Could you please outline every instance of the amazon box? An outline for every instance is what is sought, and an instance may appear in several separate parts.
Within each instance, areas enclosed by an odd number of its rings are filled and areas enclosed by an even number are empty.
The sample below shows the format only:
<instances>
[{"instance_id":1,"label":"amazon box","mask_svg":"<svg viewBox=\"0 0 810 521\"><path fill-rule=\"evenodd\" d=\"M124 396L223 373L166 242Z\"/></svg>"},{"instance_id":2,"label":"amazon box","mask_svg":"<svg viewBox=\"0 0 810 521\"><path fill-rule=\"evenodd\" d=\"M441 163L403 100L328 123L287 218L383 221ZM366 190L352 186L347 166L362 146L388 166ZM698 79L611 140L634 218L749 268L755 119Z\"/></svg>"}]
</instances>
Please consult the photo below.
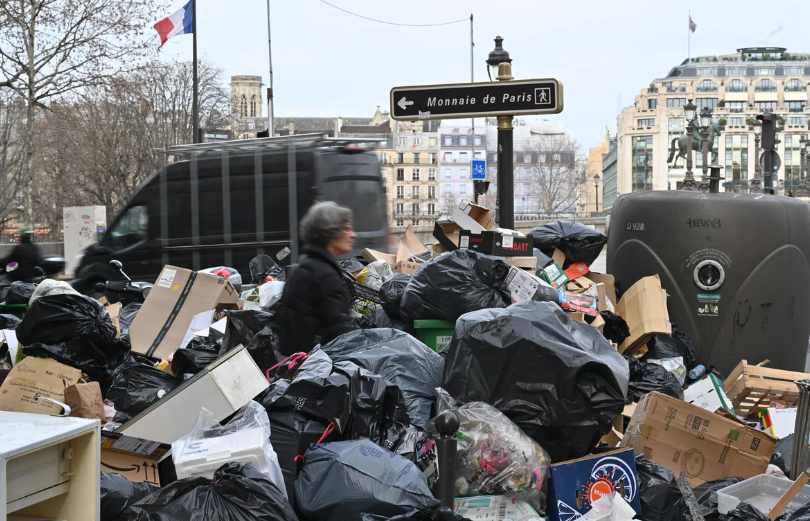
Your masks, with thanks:
<instances>
[{"instance_id":1,"label":"amazon box","mask_svg":"<svg viewBox=\"0 0 810 521\"><path fill-rule=\"evenodd\" d=\"M633 448L635 454L643 454L648 459L668 468L677 475L683 470L693 488L708 481L732 476L746 479L765 473L777 441L772 435L754 429L727 413L719 414L653 391L640 399L620 446Z\"/></svg>"},{"instance_id":2,"label":"amazon box","mask_svg":"<svg viewBox=\"0 0 810 521\"><path fill-rule=\"evenodd\" d=\"M147 482L158 487L162 484L160 468L160 462L172 448L169 444L161 443L113 432L101 430L101 470L105 472L119 474L136 483Z\"/></svg>"},{"instance_id":3,"label":"amazon box","mask_svg":"<svg viewBox=\"0 0 810 521\"><path fill-rule=\"evenodd\" d=\"M193 318L199 313L215 309L235 309L239 295L227 279L210 274L201 273L186 269L167 265L163 269L154 286L130 327L130 338L133 351L154 358L168 358L180 347Z\"/></svg>"}]
</instances>

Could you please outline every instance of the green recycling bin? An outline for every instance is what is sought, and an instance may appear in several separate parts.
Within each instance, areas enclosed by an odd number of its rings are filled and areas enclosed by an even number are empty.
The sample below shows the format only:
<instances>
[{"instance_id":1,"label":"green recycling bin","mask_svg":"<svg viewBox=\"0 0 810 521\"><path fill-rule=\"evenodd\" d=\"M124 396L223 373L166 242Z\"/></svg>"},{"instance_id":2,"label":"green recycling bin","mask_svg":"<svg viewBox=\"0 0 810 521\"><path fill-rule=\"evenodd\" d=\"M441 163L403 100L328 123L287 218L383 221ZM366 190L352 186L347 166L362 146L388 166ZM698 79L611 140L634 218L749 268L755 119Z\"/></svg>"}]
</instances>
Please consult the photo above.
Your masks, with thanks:
<instances>
[{"instance_id":1,"label":"green recycling bin","mask_svg":"<svg viewBox=\"0 0 810 521\"><path fill-rule=\"evenodd\" d=\"M450 321L429 319L431 320L414 320L414 326L416 333L416 338L435 351L438 352L442 351L451 340L455 329L455 323Z\"/></svg>"}]
</instances>

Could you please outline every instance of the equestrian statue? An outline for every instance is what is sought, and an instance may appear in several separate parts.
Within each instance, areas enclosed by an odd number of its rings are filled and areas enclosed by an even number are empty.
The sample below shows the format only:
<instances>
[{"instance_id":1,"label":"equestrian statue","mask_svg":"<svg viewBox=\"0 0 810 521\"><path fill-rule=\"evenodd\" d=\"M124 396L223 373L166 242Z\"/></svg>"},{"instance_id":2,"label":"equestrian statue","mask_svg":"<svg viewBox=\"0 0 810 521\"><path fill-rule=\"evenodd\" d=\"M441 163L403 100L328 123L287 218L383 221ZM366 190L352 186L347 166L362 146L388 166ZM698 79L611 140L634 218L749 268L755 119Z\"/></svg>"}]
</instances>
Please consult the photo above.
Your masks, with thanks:
<instances>
[{"instance_id":1,"label":"equestrian statue","mask_svg":"<svg viewBox=\"0 0 810 521\"><path fill-rule=\"evenodd\" d=\"M666 163L672 163L676 150L675 146L677 141L678 150L678 154L674 159L682 158L686 161L687 147L687 134L672 139L669 157ZM702 152L703 138L699 129L695 125L690 125L692 132L692 151L697 150L698 153ZM713 143L716 136L720 135L721 127L715 122L710 125L709 130L708 142ZM718 151L710 146L711 159L710 164L717 164Z\"/></svg>"}]
</instances>

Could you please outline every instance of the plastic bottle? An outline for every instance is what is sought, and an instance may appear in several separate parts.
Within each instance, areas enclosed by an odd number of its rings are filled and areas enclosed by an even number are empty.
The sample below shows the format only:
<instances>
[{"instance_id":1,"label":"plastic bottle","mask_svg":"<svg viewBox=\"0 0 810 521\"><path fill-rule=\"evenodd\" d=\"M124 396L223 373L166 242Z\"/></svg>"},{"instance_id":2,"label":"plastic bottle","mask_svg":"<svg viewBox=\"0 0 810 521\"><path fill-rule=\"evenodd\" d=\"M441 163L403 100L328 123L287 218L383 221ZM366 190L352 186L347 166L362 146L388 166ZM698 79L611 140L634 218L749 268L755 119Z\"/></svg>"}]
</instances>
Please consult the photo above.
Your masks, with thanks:
<instances>
[{"instance_id":1,"label":"plastic bottle","mask_svg":"<svg viewBox=\"0 0 810 521\"><path fill-rule=\"evenodd\" d=\"M706 373L706 369L704 365L698 365L689 371L688 375L691 380L696 380L702 377Z\"/></svg>"}]
</instances>

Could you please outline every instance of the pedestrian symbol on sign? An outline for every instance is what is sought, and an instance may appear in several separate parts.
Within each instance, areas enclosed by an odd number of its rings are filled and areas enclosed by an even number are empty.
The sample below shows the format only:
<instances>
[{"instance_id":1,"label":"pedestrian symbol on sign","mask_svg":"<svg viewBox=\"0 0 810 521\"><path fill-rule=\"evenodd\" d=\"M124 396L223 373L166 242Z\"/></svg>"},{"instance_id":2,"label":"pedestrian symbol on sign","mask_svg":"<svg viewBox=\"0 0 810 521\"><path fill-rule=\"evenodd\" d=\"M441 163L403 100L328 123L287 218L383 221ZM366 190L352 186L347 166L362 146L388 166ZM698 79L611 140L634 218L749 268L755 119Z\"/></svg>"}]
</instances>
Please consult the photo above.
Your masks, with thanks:
<instances>
[{"instance_id":1,"label":"pedestrian symbol on sign","mask_svg":"<svg viewBox=\"0 0 810 521\"><path fill-rule=\"evenodd\" d=\"M472 163L472 180L486 180L486 164L484 160L474 160Z\"/></svg>"}]
</instances>

